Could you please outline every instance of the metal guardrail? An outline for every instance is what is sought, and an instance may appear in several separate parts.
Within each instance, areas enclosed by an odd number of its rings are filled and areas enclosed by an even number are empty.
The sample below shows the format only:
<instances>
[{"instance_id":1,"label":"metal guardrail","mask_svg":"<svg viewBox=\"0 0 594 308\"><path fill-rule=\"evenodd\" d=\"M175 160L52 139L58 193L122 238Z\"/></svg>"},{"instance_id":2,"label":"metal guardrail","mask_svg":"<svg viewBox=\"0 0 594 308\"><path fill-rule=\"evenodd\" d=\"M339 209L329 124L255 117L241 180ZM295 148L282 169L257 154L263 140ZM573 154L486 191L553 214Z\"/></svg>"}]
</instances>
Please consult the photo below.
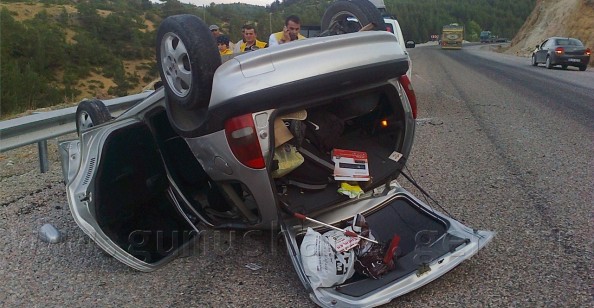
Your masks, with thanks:
<instances>
[{"instance_id":1,"label":"metal guardrail","mask_svg":"<svg viewBox=\"0 0 594 308\"><path fill-rule=\"evenodd\" d=\"M42 173L48 170L47 153L47 140L67 134L75 132L76 128L75 117L77 106L58 110L38 113L31 115L4 121L0 121L0 153L13 149L38 142L40 162L40 168ZM113 115L118 115L133 105L149 96L154 91L147 91L141 93L113 99L105 100L103 102Z\"/></svg>"}]
</instances>

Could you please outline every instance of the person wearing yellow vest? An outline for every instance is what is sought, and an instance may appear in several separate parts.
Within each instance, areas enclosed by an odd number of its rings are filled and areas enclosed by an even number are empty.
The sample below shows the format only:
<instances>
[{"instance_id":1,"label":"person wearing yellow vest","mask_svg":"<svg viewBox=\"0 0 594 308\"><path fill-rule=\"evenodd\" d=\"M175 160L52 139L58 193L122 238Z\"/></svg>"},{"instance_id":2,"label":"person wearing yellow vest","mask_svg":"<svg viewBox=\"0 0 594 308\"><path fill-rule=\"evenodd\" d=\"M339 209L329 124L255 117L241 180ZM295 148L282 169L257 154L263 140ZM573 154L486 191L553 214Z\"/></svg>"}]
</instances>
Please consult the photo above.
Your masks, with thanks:
<instances>
[{"instance_id":1,"label":"person wearing yellow vest","mask_svg":"<svg viewBox=\"0 0 594 308\"><path fill-rule=\"evenodd\" d=\"M257 40L257 36L255 28L251 25L243 25L243 35L245 41L241 43L240 48L240 52L246 52L253 51L259 49L268 47L268 43Z\"/></svg>"},{"instance_id":2,"label":"person wearing yellow vest","mask_svg":"<svg viewBox=\"0 0 594 308\"><path fill-rule=\"evenodd\" d=\"M271 34L269 38L268 46L273 46L278 45L297 40L305 39L306 37L300 34L300 18L295 15L289 15L285 20L285 25L282 31Z\"/></svg>"}]
</instances>

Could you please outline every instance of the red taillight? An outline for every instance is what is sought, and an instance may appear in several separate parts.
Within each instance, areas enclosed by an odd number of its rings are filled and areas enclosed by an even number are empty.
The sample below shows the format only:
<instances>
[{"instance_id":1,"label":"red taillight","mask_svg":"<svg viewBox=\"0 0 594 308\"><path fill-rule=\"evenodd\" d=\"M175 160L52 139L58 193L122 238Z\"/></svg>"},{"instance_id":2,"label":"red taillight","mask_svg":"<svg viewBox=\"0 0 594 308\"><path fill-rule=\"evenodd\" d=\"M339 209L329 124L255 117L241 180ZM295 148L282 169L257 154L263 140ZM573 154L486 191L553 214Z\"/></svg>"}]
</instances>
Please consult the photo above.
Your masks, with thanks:
<instances>
[{"instance_id":1,"label":"red taillight","mask_svg":"<svg viewBox=\"0 0 594 308\"><path fill-rule=\"evenodd\" d=\"M418 118L417 117L417 107L416 96L414 90L410 81L407 75L401 75L399 79L403 87L409 101L414 119Z\"/></svg>"},{"instance_id":2,"label":"red taillight","mask_svg":"<svg viewBox=\"0 0 594 308\"><path fill-rule=\"evenodd\" d=\"M562 55L564 52L564 48L562 47L559 47L555 48L555 53L558 55Z\"/></svg>"},{"instance_id":3,"label":"red taillight","mask_svg":"<svg viewBox=\"0 0 594 308\"><path fill-rule=\"evenodd\" d=\"M590 48L587 48L585 52L585 55L590 56L591 55L591 51Z\"/></svg>"},{"instance_id":4,"label":"red taillight","mask_svg":"<svg viewBox=\"0 0 594 308\"><path fill-rule=\"evenodd\" d=\"M265 167L265 164L253 119L251 113L229 119L225 123L225 131L228 143L235 157L244 165L255 169L261 169Z\"/></svg>"}]
</instances>

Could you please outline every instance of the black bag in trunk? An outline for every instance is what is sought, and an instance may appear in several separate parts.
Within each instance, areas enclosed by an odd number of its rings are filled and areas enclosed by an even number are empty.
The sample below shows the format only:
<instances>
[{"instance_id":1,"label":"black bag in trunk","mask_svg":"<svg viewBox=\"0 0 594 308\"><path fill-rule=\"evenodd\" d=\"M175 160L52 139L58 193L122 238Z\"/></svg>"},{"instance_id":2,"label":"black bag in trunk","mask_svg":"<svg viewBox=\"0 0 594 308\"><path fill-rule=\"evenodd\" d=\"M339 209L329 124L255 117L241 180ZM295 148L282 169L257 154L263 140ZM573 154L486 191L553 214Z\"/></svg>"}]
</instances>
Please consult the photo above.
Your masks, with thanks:
<instances>
[{"instance_id":1,"label":"black bag in trunk","mask_svg":"<svg viewBox=\"0 0 594 308\"><path fill-rule=\"evenodd\" d=\"M321 153L329 153L335 146L337 141L338 141L344 130L344 121L333 114L322 110L308 113L308 118L304 121L307 127L305 131L305 139L309 140Z\"/></svg>"}]
</instances>

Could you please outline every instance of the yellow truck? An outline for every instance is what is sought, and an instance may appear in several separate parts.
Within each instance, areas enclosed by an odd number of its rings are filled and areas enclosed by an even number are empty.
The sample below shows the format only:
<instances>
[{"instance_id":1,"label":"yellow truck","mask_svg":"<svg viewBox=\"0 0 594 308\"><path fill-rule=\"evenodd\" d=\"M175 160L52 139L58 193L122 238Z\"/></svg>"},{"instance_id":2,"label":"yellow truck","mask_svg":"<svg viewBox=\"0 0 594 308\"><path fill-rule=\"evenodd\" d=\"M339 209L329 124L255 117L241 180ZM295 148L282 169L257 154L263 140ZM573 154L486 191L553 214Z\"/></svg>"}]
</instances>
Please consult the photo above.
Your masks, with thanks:
<instances>
[{"instance_id":1,"label":"yellow truck","mask_svg":"<svg viewBox=\"0 0 594 308\"><path fill-rule=\"evenodd\" d=\"M441 40L441 45L440 43L442 49L462 49L462 44L464 37L464 27L456 23L453 23L448 25L443 26Z\"/></svg>"}]
</instances>

